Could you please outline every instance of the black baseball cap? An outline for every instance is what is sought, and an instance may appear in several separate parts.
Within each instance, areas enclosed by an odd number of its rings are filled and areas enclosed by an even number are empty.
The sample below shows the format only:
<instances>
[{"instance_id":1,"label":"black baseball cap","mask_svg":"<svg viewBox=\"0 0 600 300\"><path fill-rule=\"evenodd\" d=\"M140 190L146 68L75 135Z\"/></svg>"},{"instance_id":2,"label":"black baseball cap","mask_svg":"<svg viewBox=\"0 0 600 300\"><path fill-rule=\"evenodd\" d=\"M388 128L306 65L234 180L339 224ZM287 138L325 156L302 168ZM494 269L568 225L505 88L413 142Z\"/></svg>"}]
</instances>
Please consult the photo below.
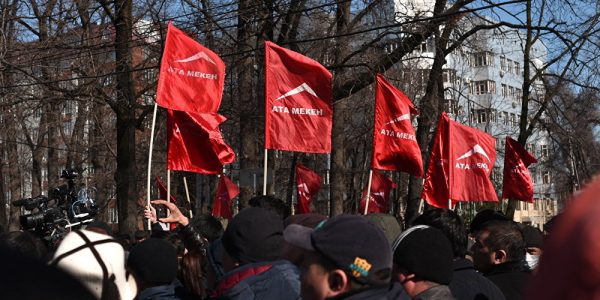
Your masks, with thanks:
<instances>
[{"instance_id":1,"label":"black baseball cap","mask_svg":"<svg viewBox=\"0 0 600 300\"><path fill-rule=\"evenodd\" d=\"M376 285L389 282L389 277L384 275L384 281L376 275L381 271L391 271L392 265L392 254L390 245L382 230L362 216L342 214L323 221L313 229L296 224L289 225L284 232L284 238L288 243L306 250L317 252L346 272L352 278L360 283Z\"/></svg>"}]
</instances>

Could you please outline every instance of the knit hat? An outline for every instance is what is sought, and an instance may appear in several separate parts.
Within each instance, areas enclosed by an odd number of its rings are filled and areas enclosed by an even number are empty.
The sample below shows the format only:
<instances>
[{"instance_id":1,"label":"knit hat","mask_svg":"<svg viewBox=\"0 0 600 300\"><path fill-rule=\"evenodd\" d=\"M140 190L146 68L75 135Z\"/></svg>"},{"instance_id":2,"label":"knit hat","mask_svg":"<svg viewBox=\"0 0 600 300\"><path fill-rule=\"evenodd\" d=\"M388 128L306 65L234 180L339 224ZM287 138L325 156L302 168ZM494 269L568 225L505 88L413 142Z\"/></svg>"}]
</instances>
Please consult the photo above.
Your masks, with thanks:
<instances>
[{"instance_id":1,"label":"knit hat","mask_svg":"<svg viewBox=\"0 0 600 300\"><path fill-rule=\"evenodd\" d=\"M328 217L317 213L305 213L303 214L298 214L287 217L284 221L284 228L292 224L298 224L307 227L313 228L315 227L324 220Z\"/></svg>"},{"instance_id":2,"label":"knit hat","mask_svg":"<svg viewBox=\"0 0 600 300\"><path fill-rule=\"evenodd\" d=\"M409 273L413 273L416 277L437 283L446 285L450 283L452 276L453 270L452 266L453 254L451 243L441 231L435 228L424 225L418 225L408 229L399 236L392 246L394 253L394 263L401 268L406 269Z\"/></svg>"},{"instance_id":3,"label":"knit hat","mask_svg":"<svg viewBox=\"0 0 600 300\"><path fill-rule=\"evenodd\" d=\"M176 250L172 244L164 240L156 238L150 238L140 243L132 248L128 258L127 265L139 279L154 285L158 285L171 283L177 276L178 263Z\"/></svg>"},{"instance_id":4,"label":"knit hat","mask_svg":"<svg viewBox=\"0 0 600 300\"><path fill-rule=\"evenodd\" d=\"M395 217L389 214L381 213L371 213L364 216L367 220L372 222L380 228L385 234L390 244L394 242L396 238L400 235L401 231L400 225Z\"/></svg>"},{"instance_id":5,"label":"knit hat","mask_svg":"<svg viewBox=\"0 0 600 300\"><path fill-rule=\"evenodd\" d=\"M295 246L318 253L326 258L359 282L369 284L377 284L386 283L377 278L377 273L381 271L391 271L392 265L392 255L389 243L384 233L378 227L361 216L342 214L323 221L314 229L295 224L288 225L284 233L284 237L287 242Z\"/></svg>"},{"instance_id":6,"label":"knit hat","mask_svg":"<svg viewBox=\"0 0 600 300\"><path fill-rule=\"evenodd\" d=\"M229 255L241 264L265 261L273 261L280 258L283 239L283 223L281 217L275 213L262 208L251 207L243 210L231 220L222 238L222 242L225 250Z\"/></svg>"},{"instance_id":7,"label":"knit hat","mask_svg":"<svg viewBox=\"0 0 600 300\"><path fill-rule=\"evenodd\" d=\"M115 240L111 237L103 234L85 230L81 230L72 232L66 235L56 251L51 264L56 266L64 270L80 280L98 299L106 299L117 293L120 299L133 299L137 292L136 284L133 278L126 276L125 265L125 255L123 247Z\"/></svg>"},{"instance_id":8,"label":"knit hat","mask_svg":"<svg viewBox=\"0 0 600 300\"><path fill-rule=\"evenodd\" d=\"M539 229L534 227L530 225L526 225L522 227L522 232L526 248L534 247L538 248L542 248L543 242L543 237L542 233Z\"/></svg>"}]
</instances>

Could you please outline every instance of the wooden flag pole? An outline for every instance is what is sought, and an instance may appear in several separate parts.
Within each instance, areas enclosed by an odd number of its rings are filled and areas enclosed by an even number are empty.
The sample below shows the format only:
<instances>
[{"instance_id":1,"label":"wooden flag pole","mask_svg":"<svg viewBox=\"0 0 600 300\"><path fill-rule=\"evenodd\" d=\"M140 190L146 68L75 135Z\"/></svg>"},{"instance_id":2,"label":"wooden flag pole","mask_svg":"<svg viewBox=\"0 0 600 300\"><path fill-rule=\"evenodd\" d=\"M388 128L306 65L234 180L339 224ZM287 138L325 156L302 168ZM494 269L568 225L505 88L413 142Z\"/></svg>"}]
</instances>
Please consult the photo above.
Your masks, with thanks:
<instances>
[{"instance_id":1,"label":"wooden flag pole","mask_svg":"<svg viewBox=\"0 0 600 300\"><path fill-rule=\"evenodd\" d=\"M371 169L369 173L368 188L367 186L366 202L364 212L363 214L366 215L368 211L370 196L372 180L373 170Z\"/></svg>"},{"instance_id":2,"label":"wooden flag pole","mask_svg":"<svg viewBox=\"0 0 600 300\"><path fill-rule=\"evenodd\" d=\"M190 207L189 214L190 212L190 219L193 218L193 212L192 205L190 199L188 187L187 180L185 176L183 178L186 195L187 202L189 203Z\"/></svg>"},{"instance_id":3,"label":"wooden flag pole","mask_svg":"<svg viewBox=\"0 0 600 300\"><path fill-rule=\"evenodd\" d=\"M448 199L448 209L452 210L452 200L450 199Z\"/></svg>"},{"instance_id":4,"label":"wooden flag pole","mask_svg":"<svg viewBox=\"0 0 600 300\"><path fill-rule=\"evenodd\" d=\"M153 115L151 128L151 132L149 149L149 153L147 173L147 204L148 208L150 207L151 195L151 166L153 149L154 135L155 126L157 113L157 105L155 101L153 112ZM149 218L147 221L148 230L151 230L151 222Z\"/></svg>"},{"instance_id":5,"label":"wooden flag pole","mask_svg":"<svg viewBox=\"0 0 600 300\"><path fill-rule=\"evenodd\" d=\"M267 195L267 169L268 153L268 149L265 148L264 151L264 160L263 179L263 195Z\"/></svg>"}]
</instances>

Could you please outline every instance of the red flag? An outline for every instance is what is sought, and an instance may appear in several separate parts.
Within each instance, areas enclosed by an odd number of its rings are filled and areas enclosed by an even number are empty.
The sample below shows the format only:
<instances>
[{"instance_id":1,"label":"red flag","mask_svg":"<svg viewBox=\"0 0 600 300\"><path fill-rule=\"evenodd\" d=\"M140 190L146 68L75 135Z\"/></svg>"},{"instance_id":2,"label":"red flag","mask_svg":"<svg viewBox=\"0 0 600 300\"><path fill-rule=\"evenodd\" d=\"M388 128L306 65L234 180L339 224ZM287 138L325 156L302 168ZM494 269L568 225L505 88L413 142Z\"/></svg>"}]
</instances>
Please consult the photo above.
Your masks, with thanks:
<instances>
[{"instance_id":1,"label":"red flag","mask_svg":"<svg viewBox=\"0 0 600 300\"><path fill-rule=\"evenodd\" d=\"M322 178L315 172L301 164L297 163L296 166L296 177L298 196L298 200L296 208L296 214L310 213L310 203L312 199L318 192L321 186L321 182Z\"/></svg>"},{"instance_id":2,"label":"red flag","mask_svg":"<svg viewBox=\"0 0 600 300\"><path fill-rule=\"evenodd\" d=\"M225 143L218 126L227 119L219 114L207 114L189 113L181 111L168 110L167 126L168 138L168 170L174 170L187 171L206 174L218 174L222 173L223 165L233 162L236 159L233 150Z\"/></svg>"},{"instance_id":3,"label":"red flag","mask_svg":"<svg viewBox=\"0 0 600 300\"><path fill-rule=\"evenodd\" d=\"M533 203L533 184L530 173L527 167L531 164L537 162L537 159L515 140L507 136L505 146L504 170L503 183L503 189L502 196L506 199L513 199Z\"/></svg>"},{"instance_id":4,"label":"red flag","mask_svg":"<svg viewBox=\"0 0 600 300\"><path fill-rule=\"evenodd\" d=\"M225 65L218 55L203 46L169 23L166 41L162 59L158 83L156 101L158 105L166 108L191 112L217 112L221 102L225 73Z\"/></svg>"},{"instance_id":5,"label":"red flag","mask_svg":"<svg viewBox=\"0 0 600 300\"><path fill-rule=\"evenodd\" d=\"M331 153L332 103L332 75L327 69L317 62L300 54L278 46L270 42L265 42L265 148L270 149L315 153Z\"/></svg>"},{"instance_id":6,"label":"red flag","mask_svg":"<svg viewBox=\"0 0 600 300\"><path fill-rule=\"evenodd\" d=\"M233 216L232 203L232 199L239 195L240 191L239 187L226 176L221 174L218 185L212 209L212 216L219 216L230 220Z\"/></svg>"},{"instance_id":7,"label":"red flag","mask_svg":"<svg viewBox=\"0 0 600 300\"><path fill-rule=\"evenodd\" d=\"M371 189L369 199L369 205L367 213L389 213L389 200L391 192L391 189L398 187L391 179L384 174L378 171L374 170L372 176ZM367 188L365 188L362 193L361 199L359 207L361 213L365 211L366 201Z\"/></svg>"},{"instance_id":8,"label":"red flag","mask_svg":"<svg viewBox=\"0 0 600 300\"><path fill-rule=\"evenodd\" d=\"M448 145L447 136L449 123L449 119L446 113L442 113L439 121L429 159L428 167L423 188L422 197L427 203L435 207L442 208L448 208L448 201L450 198L448 186L448 178L449 174L448 165Z\"/></svg>"},{"instance_id":9,"label":"red flag","mask_svg":"<svg viewBox=\"0 0 600 300\"><path fill-rule=\"evenodd\" d=\"M449 208L448 201L498 201L490 176L496 159L495 139L486 133L450 120L444 112L440 119L430 158L422 196L431 206L442 208Z\"/></svg>"},{"instance_id":10,"label":"red flag","mask_svg":"<svg viewBox=\"0 0 600 300\"><path fill-rule=\"evenodd\" d=\"M373 155L371 164L371 168L386 170L397 170L406 172L419 177L423 177L423 167L420 147L417 142L415 136L415 131L411 123L411 114L418 114L409 98L385 79L383 75L377 74L375 114L373 142Z\"/></svg>"},{"instance_id":11,"label":"red flag","mask_svg":"<svg viewBox=\"0 0 600 300\"><path fill-rule=\"evenodd\" d=\"M449 182L450 198L454 201L492 201L497 202L498 200L494 186L490 179L496 157L496 139L484 132L458 123L450 120L448 131L449 140L448 144L449 150Z\"/></svg>"}]
</instances>

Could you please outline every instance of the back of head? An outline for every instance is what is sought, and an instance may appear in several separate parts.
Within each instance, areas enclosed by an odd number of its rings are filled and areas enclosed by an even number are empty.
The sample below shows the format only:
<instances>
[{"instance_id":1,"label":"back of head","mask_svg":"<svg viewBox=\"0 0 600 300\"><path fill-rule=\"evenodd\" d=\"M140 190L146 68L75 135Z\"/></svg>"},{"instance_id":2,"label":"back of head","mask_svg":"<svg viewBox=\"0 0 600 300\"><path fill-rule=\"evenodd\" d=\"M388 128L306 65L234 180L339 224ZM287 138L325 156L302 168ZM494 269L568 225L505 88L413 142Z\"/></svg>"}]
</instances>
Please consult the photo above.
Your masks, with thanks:
<instances>
[{"instance_id":1,"label":"back of head","mask_svg":"<svg viewBox=\"0 0 600 300\"><path fill-rule=\"evenodd\" d=\"M444 285L448 285L451 281L453 272L452 263L452 259L453 255L451 243L441 231L435 228L424 225L418 225L408 229L400 235L394 243L393 248L394 254L393 259L395 265L411 274L415 274L416 278Z\"/></svg>"},{"instance_id":2,"label":"back of head","mask_svg":"<svg viewBox=\"0 0 600 300\"><path fill-rule=\"evenodd\" d=\"M448 209L436 209L438 208L425 211L421 216L417 217L413 223L413 225L427 225L441 231L448 239L452 243L453 256L456 258L464 258L467 251L467 236L465 231L463 222L459 215L453 211Z\"/></svg>"},{"instance_id":3,"label":"back of head","mask_svg":"<svg viewBox=\"0 0 600 300\"><path fill-rule=\"evenodd\" d=\"M7 232L0 234L0 245L5 249L11 249L24 255L35 259L42 260L46 260L47 249L44 243L37 237L29 232L25 231L24 232L18 231L13 232Z\"/></svg>"},{"instance_id":4,"label":"back of head","mask_svg":"<svg viewBox=\"0 0 600 300\"><path fill-rule=\"evenodd\" d=\"M86 225L86 230L108 235L112 237L113 233L112 228L106 222L98 220L94 220Z\"/></svg>"},{"instance_id":5,"label":"back of head","mask_svg":"<svg viewBox=\"0 0 600 300\"><path fill-rule=\"evenodd\" d=\"M272 211L263 208L251 207L243 210L231 220L223 236L222 241L223 246L228 255L241 264L265 261L273 261L280 258L283 241L283 223L281 217Z\"/></svg>"},{"instance_id":6,"label":"back of head","mask_svg":"<svg viewBox=\"0 0 600 300\"><path fill-rule=\"evenodd\" d=\"M67 234L55 252L52 264L65 271L71 274L92 291L93 294L99 299L109 299L116 296L121 299L131 299L135 294L135 284L128 281L125 270L125 255L123 247L116 241L109 236L86 230L81 230Z\"/></svg>"},{"instance_id":7,"label":"back of head","mask_svg":"<svg viewBox=\"0 0 600 300\"><path fill-rule=\"evenodd\" d=\"M209 214L202 214L196 215L190 220L189 226L191 226L205 238L210 242L214 241L222 236L224 232L223 226L219 220L213 216Z\"/></svg>"},{"instance_id":8,"label":"back of head","mask_svg":"<svg viewBox=\"0 0 600 300\"><path fill-rule=\"evenodd\" d=\"M8 249L0 246L0 263L5 271L0 272L0 283L1 299L8 299L31 300L45 299L52 300L87 300L100 299L95 296L82 284L73 276L64 271L47 264L41 261L14 249ZM114 297L111 299L119 299Z\"/></svg>"},{"instance_id":9,"label":"back of head","mask_svg":"<svg viewBox=\"0 0 600 300\"><path fill-rule=\"evenodd\" d=\"M522 261L525 256L525 245L522 232L516 222L505 220L493 220L483 224L481 227L480 232L487 232L488 235L485 241L486 246L492 251L505 250L507 257L507 262L515 262Z\"/></svg>"},{"instance_id":10,"label":"back of head","mask_svg":"<svg viewBox=\"0 0 600 300\"><path fill-rule=\"evenodd\" d=\"M477 213L471 222L469 229L470 234L474 234L481 229L481 226L485 223L494 220L505 220L503 221L509 220L503 213L489 209L485 209Z\"/></svg>"},{"instance_id":11,"label":"back of head","mask_svg":"<svg viewBox=\"0 0 600 300\"><path fill-rule=\"evenodd\" d=\"M291 213L290 209L282 200L271 195L259 195L261 196L256 196L250 199L248 203L252 207L262 208L273 212L280 216L281 220L286 219Z\"/></svg>"},{"instance_id":12,"label":"back of head","mask_svg":"<svg viewBox=\"0 0 600 300\"><path fill-rule=\"evenodd\" d=\"M127 266L135 275L141 286L148 287L169 284L176 278L178 269L177 255L176 250L168 241L156 238L150 238L134 246L131 250L127 262Z\"/></svg>"},{"instance_id":13,"label":"back of head","mask_svg":"<svg viewBox=\"0 0 600 300\"><path fill-rule=\"evenodd\" d=\"M390 244L393 243L396 238L400 235L401 231L401 227L399 223L395 217L389 214L381 213L372 213L365 215L365 218L370 221L381 229L385 234Z\"/></svg>"}]
</instances>

